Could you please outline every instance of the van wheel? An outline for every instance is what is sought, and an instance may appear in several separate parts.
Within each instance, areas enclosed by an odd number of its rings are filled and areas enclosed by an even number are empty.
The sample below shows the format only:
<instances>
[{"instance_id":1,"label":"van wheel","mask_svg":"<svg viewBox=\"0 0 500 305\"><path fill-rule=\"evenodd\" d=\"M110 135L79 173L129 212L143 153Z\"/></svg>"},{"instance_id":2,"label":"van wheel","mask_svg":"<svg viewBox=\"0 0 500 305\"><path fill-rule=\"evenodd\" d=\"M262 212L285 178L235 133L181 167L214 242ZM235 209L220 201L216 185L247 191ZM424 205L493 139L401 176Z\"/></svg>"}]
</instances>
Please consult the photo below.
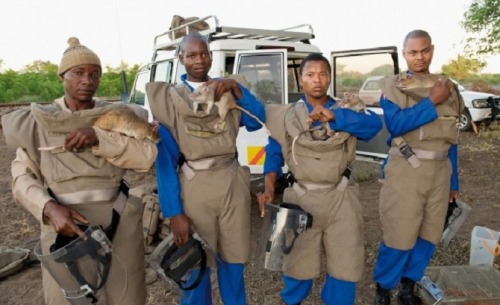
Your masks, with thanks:
<instances>
[{"instance_id":1,"label":"van wheel","mask_svg":"<svg viewBox=\"0 0 500 305\"><path fill-rule=\"evenodd\" d=\"M458 127L460 131L470 131L472 126L472 120L470 114L466 108L457 122L457 127Z\"/></svg>"}]
</instances>

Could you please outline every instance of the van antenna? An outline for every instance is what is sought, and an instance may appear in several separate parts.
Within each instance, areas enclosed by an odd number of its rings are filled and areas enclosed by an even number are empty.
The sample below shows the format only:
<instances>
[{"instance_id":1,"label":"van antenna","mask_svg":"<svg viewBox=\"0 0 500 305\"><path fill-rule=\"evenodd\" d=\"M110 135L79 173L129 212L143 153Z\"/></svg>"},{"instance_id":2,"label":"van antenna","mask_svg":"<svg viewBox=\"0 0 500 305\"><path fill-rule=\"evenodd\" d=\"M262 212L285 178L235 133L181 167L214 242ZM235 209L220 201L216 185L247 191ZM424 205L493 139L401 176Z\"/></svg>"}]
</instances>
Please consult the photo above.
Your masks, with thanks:
<instances>
[{"instance_id":1,"label":"van antenna","mask_svg":"<svg viewBox=\"0 0 500 305\"><path fill-rule=\"evenodd\" d=\"M127 102L128 98L128 90L126 76L125 69L124 71L123 52L121 38L121 34L119 18L117 0L114 1L115 5L115 12L116 16L117 32L120 57L120 63L122 87L123 90L121 94L121 101L123 102Z\"/></svg>"}]
</instances>

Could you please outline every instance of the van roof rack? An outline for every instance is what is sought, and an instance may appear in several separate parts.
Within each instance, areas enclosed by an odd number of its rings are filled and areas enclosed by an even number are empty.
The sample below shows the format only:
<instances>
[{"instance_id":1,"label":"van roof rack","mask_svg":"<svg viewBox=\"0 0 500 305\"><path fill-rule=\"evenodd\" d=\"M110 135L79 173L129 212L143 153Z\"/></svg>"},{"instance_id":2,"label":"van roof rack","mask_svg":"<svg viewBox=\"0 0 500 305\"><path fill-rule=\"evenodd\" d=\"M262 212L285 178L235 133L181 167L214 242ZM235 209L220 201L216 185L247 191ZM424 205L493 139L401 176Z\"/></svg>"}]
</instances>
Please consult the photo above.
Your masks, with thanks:
<instances>
[{"instance_id":1,"label":"van roof rack","mask_svg":"<svg viewBox=\"0 0 500 305\"><path fill-rule=\"evenodd\" d=\"M309 39L315 38L312 26L309 24L303 24L279 30L271 30L221 26L218 19L215 15L210 15L206 17L197 19L174 28L167 31L154 37L154 49L155 53L160 50L164 51L169 50L175 50L182 37L170 40L169 38L176 31L183 30L189 34L189 26L200 21L204 21L211 25L208 29L199 31L199 33L207 37L211 41L222 39L245 39L266 40L277 41L298 42L310 44ZM302 31L297 30L302 29Z\"/></svg>"}]
</instances>

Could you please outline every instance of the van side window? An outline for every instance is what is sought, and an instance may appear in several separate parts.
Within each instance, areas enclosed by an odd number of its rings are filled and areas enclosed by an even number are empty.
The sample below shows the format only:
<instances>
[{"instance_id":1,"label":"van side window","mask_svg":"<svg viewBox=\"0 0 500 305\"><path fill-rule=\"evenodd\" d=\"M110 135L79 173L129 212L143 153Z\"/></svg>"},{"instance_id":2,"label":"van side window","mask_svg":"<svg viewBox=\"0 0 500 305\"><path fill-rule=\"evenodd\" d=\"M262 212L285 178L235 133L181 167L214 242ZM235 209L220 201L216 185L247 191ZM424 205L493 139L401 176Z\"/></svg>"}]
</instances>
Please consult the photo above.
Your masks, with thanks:
<instances>
[{"instance_id":1,"label":"van side window","mask_svg":"<svg viewBox=\"0 0 500 305\"><path fill-rule=\"evenodd\" d=\"M250 85L250 91L258 97L263 102L267 104L280 104L284 103L284 98L282 90L282 77L283 79L280 54L254 54L246 56L242 56L238 74L243 74Z\"/></svg>"},{"instance_id":2,"label":"van side window","mask_svg":"<svg viewBox=\"0 0 500 305\"><path fill-rule=\"evenodd\" d=\"M225 61L225 71L224 76L230 75L233 71L234 67L235 57L233 56L226 56Z\"/></svg>"},{"instance_id":3,"label":"van side window","mask_svg":"<svg viewBox=\"0 0 500 305\"><path fill-rule=\"evenodd\" d=\"M289 58L287 67L288 87L288 103L293 103L297 102L301 98L303 94L302 89L300 86L299 79L300 75L299 74L299 70L302 59L296 58Z\"/></svg>"},{"instance_id":4,"label":"van side window","mask_svg":"<svg viewBox=\"0 0 500 305\"><path fill-rule=\"evenodd\" d=\"M155 65L154 70L154 76L153 81L158 82L156 81L171 82L172 78L172 74L173 68L172 70L173 65L173 61L165 61L159 63Z\"/></svg>"},{"instance_id":5,"label":"van side window","mask_svg":"<svg viewBox=\"0 0 500 305\"><path fill-rule=\"evenodd\" d=\"M133 91L130 98L129 102L132 103L140 105L145 105L145 101L146 97L145 90L146 83L149 82L150 76L150 72L151 71L147 70L146 71L138 72L135 83Z\"/></svg>"},{"instance_id":6,"label":"van side window","mask_svg":"<svg viewBox=\"0 0 500 305\"><path fill-rule=\"evenodd\" d=\"M347 93L351 93L358 94L367 106L376 107L380 107L379 102L382 93L378 85L378 80L385 76L395 75L395 62L391 52L380 51L373 53L367 52L356 56L352 55L346 56L344 55L336 57L334 61L335 77L334 90L336 97L341 98Z\"/></svg>"}]
</instances>

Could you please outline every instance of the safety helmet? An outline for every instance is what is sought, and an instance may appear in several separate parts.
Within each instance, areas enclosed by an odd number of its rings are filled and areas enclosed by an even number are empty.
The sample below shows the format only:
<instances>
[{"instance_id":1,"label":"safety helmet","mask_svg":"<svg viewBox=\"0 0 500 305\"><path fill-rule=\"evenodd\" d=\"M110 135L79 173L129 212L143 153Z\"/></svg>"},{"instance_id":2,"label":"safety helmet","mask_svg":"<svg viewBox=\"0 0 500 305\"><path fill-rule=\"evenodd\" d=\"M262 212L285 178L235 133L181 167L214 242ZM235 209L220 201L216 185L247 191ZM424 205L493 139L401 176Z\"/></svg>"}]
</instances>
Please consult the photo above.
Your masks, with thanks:
<instances>
[{"instance_id":1,"label":"safety helmet","mask_svg":"<svg viewBox=\"0 0 500 305\"><path fill-rule=\"evenodd\" d=\"M98 302L97 292L105 283L108 276L111 263L112 244L102 229L98 226L89 227L80 225L80 227L87 237L84 241L81 237L70 237L58 234L53 244L50 245L46 242L39 241L35 247L34 252L44 268L48 271L61 288L66 299L73 305L81 305L94 304Z\"/></svg>"},{"instance_id":2,"label":"safety helmet","mask_svg":"<svg viewBox=\"0 0 500 305\"><path fill-rule=\"evenodd\" d=\"M174 282L181 290L190 290L196 288L199 284L206 270L207 264L207 255L204 246L205 242L199 238L198 234L190 234L188 241L178 247L175 242L173 233L170 233L156 248L151 255L150 262L152 266L162 278L171 283ZM197 274L195 279L191 278L196 270Z\"/></svg>"}]
</instances>

